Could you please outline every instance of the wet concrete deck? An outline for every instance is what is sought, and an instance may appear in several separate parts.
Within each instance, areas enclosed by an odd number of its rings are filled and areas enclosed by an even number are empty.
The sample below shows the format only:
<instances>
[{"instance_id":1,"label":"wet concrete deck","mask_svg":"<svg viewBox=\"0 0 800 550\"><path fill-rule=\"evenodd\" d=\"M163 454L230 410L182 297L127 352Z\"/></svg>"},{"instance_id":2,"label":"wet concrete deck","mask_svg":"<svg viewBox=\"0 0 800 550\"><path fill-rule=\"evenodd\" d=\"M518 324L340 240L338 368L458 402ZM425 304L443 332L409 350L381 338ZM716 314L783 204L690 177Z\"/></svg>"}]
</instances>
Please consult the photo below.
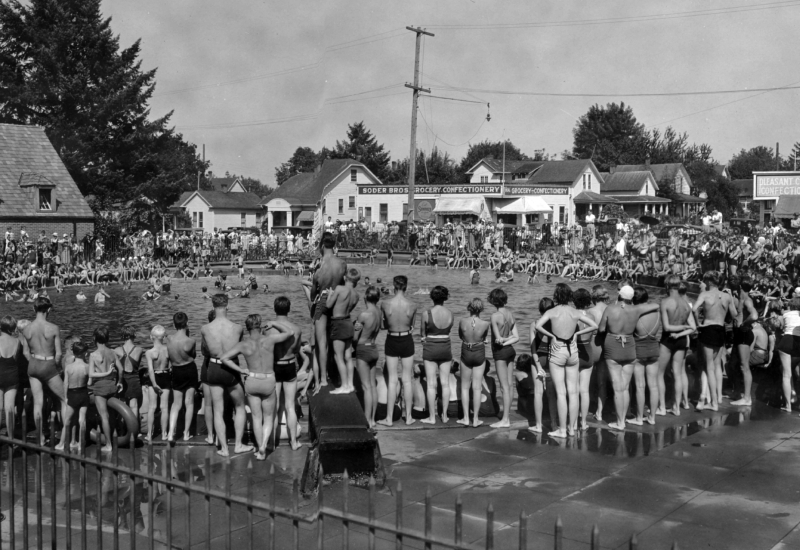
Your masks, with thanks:
<instances>
[{"instance_id":1,"label":"wet concrete deck","mask_svg":"<svg viewBox=\"0 0 800 550\"><path fill-rule=\"evenodd\" d=\"M800 418L757 403L753 408L724 407L719 413L686 412L680 417L659 417L658 426L630 427L624 432L613 432L596 423L579 436L561 441L526 431L527 423L516 416L512 429L466 428L454 423L437 427L400 427L378 432L388 476L387 485L375 494L375 516L390 526L395 523L397 484L402 481L404 525L423 530L425 491L432 495L434 534L453 540L455 497L463 498L463 542L482 548L486 537L486 508L491 501L494 510L495 548L516 548L521 510L527 519L529 548L551 548L555 519L560 516L564 525L564 548L588 548L593 523L600 527L602 548L626 548L630 535L636 532L641 549L668 549L675 540L683 549L782 550L800 547ZM227 461L204 445L179 446L174 450L172 467L176 477L241 495L268 502L273 486L268 464L275 464L276 503L289 508L292 499L291 482L301 475L306 451L293 452L285 445L279 446L266 464L254 462L251 455L238 455ZM173 495L171 518L173 548L205 548L206 527L211 530L212 548L225 548L229 528L224 504L213 502L208 521L202 496ZM69 506L65 506L65 474L53 480L43 471L44 503L42 543L50 543L49 489L56 488L58 548L66 545L66 508L72 509L72 543L79 549L80 502L74 489L79 471L73 466L73 491ZM251 532L258 547L264 547L270 521L259 512L250 520L244 508L234 506L231 513L231 539L233 548L246 548ZM9 477L16 474L16 546L24 547L21 535L20 465L18 460L13 474L7 461L2 462L0 505L7 519L2 523L3 547L9 547ZM167 541L167 492L156 484L153 491L155 548ZM136 547L149 548L149 487L137 491ZM350 512L367 514L367 490L350 487ZM326 548L341 548L342 527L329 521L325 525ZM342 483L325 487L325 505L342 507ZM169 455L164 447L154 448L152 465L156 472L167 473ZM292 547L291 526L282 521L277 527L276 548ZM312 547L318 536L314 525L300 525L300 548ZM94 509L99 477L96 471L87 476L90 509ZM365 529L354 528L350 536L351 548L367 547ZM376 548L395 548L390 535L378 533ZM318 504L315 498L300 501L300 512L312 513ZM136 457L138 468L150 468L148 453L140 449ZM127 519L123 519L121 548L130 548ZM104 525L103 545L112 548L112 526ZM113 480L105 475L100 485L107 496ZM88 537L89 548L98 547L96 531ZM114 517L114 508L106 502L104 517ZM186 541L186 518L191 518L191 539ZM39 541L34 528L27 539L32 546ZM36 491L32 471L29 467L30 492ZM96 520L91 511L86 521L93 530ZM211 469L205 470L205 458L210 457Z\"/></svg>"}]
</instances>

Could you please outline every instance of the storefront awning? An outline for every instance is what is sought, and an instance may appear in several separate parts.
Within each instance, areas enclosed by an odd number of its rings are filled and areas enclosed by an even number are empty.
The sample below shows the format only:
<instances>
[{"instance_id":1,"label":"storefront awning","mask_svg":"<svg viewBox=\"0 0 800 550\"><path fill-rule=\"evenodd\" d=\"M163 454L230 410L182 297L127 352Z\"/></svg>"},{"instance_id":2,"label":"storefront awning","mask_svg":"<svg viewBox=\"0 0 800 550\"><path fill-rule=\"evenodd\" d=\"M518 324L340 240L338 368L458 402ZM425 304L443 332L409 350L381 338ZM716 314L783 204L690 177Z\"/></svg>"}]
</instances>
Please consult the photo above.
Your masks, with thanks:
<instances>
[{"instance_id":1,"label":"storefront awning","mask_svg":"<svg viewBox=\"0 0 800 550\"><path fill-rule=\"evenodd\" d=\"M702 198L690 195L678 193L673 193L673 201L679 203L703 203L707 202L707 199Z\"/></svg>"},{"instance_id":2,"label":"storefront awning","mask_svg":"<svg viewBox=\"0 0 800 550\"><path fill-rule=\"evenodd\" d=\"M438 200L433 212L437 214L448 215L475 215L484 218L490 218L484 197L470 197L468 198L442 198Z\"/></svg>"},{"instance_id":3,"label":"storefront awning","mask_svg":"<svg viewBox=\"0 0 800 550\"><path fill-rule=\"evenodd\" d=\"M800 212L800 196L781 195L778 199L773 215L776 218L793 218L796 212Z\"/></svg>"},{"instance_id":4,"label":"storefront awning","mask_svg":"<svg viewBox=\"0 0 800 550\"><path fill-rule=\"evenodd\" d=\"M538 196L525 196L514 200L507 204L495 208L495 212L503 214L523 214L543 212L553 212L552 208L546 203L542 197Z\"/></svg>"},{"instance_id":5,"label":"storefront awning","mask_svg":"<svg viewBox=\"0 0 800 550\"><path fill-rule=\"evenodd\" d=\"M313 224L314 218L314 211L301 211L295 220L296 223L303 222L303 221L308 222L312 222Z\"/></svg>"},{"instance_id":6,"label":"storefront awning","mask_svg":"<svg viewBox=\"0 0 800 550\"><path fill-rule=\"evenodd\" d=\"M576 204L609 204L618 203L619 201L613 197L606 195L602 195L592 191L583 191L572 200Z\"/></svg>"}]
</instances>

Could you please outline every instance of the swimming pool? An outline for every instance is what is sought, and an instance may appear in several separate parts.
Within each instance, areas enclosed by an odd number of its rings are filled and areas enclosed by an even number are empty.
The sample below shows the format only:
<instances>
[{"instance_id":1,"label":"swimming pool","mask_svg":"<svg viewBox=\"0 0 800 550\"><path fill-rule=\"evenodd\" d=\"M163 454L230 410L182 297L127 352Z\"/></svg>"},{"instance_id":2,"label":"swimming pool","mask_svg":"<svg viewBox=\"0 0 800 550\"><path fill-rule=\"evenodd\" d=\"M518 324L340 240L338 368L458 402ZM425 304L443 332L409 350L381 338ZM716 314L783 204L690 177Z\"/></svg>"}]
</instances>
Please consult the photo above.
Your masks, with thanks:
<instances>
[{"instance_id":1,"label":"swimming pool","mask_svg":"<svg viewBox=\"0 0 800 550\"><path fill-rule=\"evenodd\" d=\"M214 293L213 278L187 281L173 280L171 292L152 302L141 300L147 286L141 282L128 291L116 284L105 289L112 296L104 303L93 303L95 289L89 287L68 287L62 295L49 290L54 307L50 319L62 329L62 340L69 336L79 336L90 342L94 328L106 326L111 333L112 345L119 345L121 327L131 324L137 332L137 343L149 348L149 331L155 324L163 324L171 333L173 313L182 311L188 314L190 331L198 340L200 327L207 322L207 315L211 307L210 300L202 298L202 286L208 286L210 295ZM454 355L459 357L460 343L457 337L458 319L467 315L466 304L474 297L482 298L486 309L481 316L486 320L494 309L485 299L493 288L502 287L509 296L508 307L514 314L518 327L521 341L515 346L518 353L526 352L530 325L538 316L538 301L545 296L552 296L556 283L564 280L556 278L551 282L526 284L527 276L521 273L514 282L494 284L490 272L482 272L482 282L477 285L469 285L469 271L400 266L393 267L358 265L363 277L357 288L363 298L354 315L363 310L364 277L369 276L373 285L380 277L382 286L392 289L392 277L401 273L409 278L408 296L419 305L414 336L418 357L422 357L418 333L421 312L432 306L428 293L414 294L421 290L428 291L435 285L447 286L451 297L445 305L452 311L456 319L452 332ZM260 289L251 292L251 298L231 298L229 305L229 318L242 325L247 315L258 312L265 321L274 318L273 301L278 295L287 295L292 301L291 320L303 328L305 338L309 338L311 326L306 299L297 276L267 275L255 269ZM18 319L33 319L33 308L31 303L1 302L0 313L12 315ZM590 288L598 283L594 281L569 282L571 288ZM233 271L228 273L229 284L240 286L244 284ZM75 299L79 288L83 289L88 298L81 303ZM386 333L382 332L377 341L382 353ZM659 297L663 290L653 289L651 299ZM264 283L269 284L269 292L264 295L262 288ZM604 283L610 290L616 288L616 283Z\"/></svg>"}]
</instances>

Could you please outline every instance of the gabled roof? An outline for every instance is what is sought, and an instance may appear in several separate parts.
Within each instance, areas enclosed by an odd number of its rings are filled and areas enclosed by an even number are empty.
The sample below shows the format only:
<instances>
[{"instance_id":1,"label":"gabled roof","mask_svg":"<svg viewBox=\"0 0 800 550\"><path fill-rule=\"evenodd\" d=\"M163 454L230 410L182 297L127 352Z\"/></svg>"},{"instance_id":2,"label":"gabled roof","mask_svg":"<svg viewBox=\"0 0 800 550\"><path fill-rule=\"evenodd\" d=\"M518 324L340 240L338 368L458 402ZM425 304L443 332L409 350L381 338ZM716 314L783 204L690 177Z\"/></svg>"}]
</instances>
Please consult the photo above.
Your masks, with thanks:
<instances>
[{"instance_id":1,"label":"gabled roof","mask_svg":"<svg viewBox=\"0 0 800 550\"><path fill-rule=\"evenodd\" d=\"M648 181L654 184L656 192L658 187L651 172L647 171L632 171L630 172L615 172L607 175L601 183L600 188L602 193L625 192L639 192Z\"/></svg>"},{"instance_id":2,"label":"gabled roof","mask_svg":"<svg viewBox=\"0 0 800 550\"><path fill-rule=\"evenodd\" d=\"M22 125L0 124L0 219L4 216L44 216L62 218L94 218L93 213L47 136L43 127ZM34 208L34 194L36 187L55 189L56 210L52 212L40 213Z\"/></svg>"},{"instance_id":3,"label":"gabled roof","mask_svg":"<svg viewBox=\"0 0 800 550\"><path fill-rule=\"evenodd\" d=\"M274 199L282 199L292 204L315 205L323 198L326 187L332 183L343 173L353 167L360 167L373 177L377 184L382 183L369 170L363 163L352 159L325 159L318 171L299 173L287 180L268 196L261 200L261 204L266 204Z\"/></svg>"},{"instance_id":4,"label":"gabled roof","mask_svg":"<svg viewBox=\"0 0 800 550\"><path fill-rule=\"evenodd\" d=\"M241 178L227 177L224 178L212 178L209 183L210 183L212 191L225 192L229 192L234 183Z\"/></svg>"},{"instance_id":5,"label":"gabled roof","mask_svg":"<svg viewBox=\"0 0 800 550\"><path fill-rule=\"evenodd\" d=\"M737 179L735 180L731 180L731 183L736 189L738 196L743 197L753 197L753 179Z\"/></svg>"},{"instance_id":6,"label":"gabled roof","mask_svg":"<svg viewBox=\"0 0 800 550\"><path fill-rule=\"evenodd\" d=\"M210 208L219 209L232 209L247 210L260 209L260 202L261 198L255 193L230 193L217 191L199 190L183 193L174 207L184 207L189 200L196 195L206 202Z\"/></svg>"},{"instance_id":7,"label":"gabled roof","mask_svg":"<svg viewBox=\"0 0 800 550\"><path fill-rule=\"evenodd\" d=\"M585 159L579 160L543 161L538 169L528 178L527 183L534 183L542 184L551 183L559 183L572 184L584 173L587 167L592 168L594 173L599 177L601 176L594 166L591 160Z\"/></svg>"},{"instance_id":8,"label":"gabled roof","mask_svg":"<svg viewBox=\"0 0 800 550\"><path fill-rule=\"evenodd\" d=\"M586 190L588 191L583 191L572 200L576 204L611 204L620 202L616 198Z\"/></svg>"},{"instance_id":9,"label":"gabled roof","mask_svg":"<svg viewBox=\"0 0 800 550\"><path fill-rule=\"evenodd\" d=\"M651 164L648 169L653 175L654 179L659 182L665 179L673 179L678 172L682 171L688 182L691 186L691 179L682 163L667 163L663 164ZM634 172L647 171L648 167L643 163L638 165L621 165L616 167L615 173L624 172Z\"/></svg>"},{"instance_id":10,"label":"gabled roof","mask_svg":"<svg viewBox=\"0 0 800 550\"><path fill-rule=\"evenodd\" d=\"M504 166L502 158L498 159L491 157L484 157L469 170L465 173L469 174L473 173L481 163L485 164L493 173L507 173L514 174L523 173L527 174L542 165L546 161L522 160L506 160Z\"/></svg>"}]
</instances>

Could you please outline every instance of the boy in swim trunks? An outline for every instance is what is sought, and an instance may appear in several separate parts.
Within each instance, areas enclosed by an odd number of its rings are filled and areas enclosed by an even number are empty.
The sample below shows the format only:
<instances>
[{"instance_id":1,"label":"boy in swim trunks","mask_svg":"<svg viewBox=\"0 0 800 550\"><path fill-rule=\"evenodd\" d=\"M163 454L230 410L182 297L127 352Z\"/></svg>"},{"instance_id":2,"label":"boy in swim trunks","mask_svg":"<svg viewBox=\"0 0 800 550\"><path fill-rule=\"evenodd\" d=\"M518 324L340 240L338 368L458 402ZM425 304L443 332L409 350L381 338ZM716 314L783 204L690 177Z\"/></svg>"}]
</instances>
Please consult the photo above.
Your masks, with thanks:
<instances>
[{"instance_id":1,"label":"boy in swim trunks","mask_svg":"<svg viewBox=\"0 0 800 550\"><path fill-rule=\"evenodd\" d=\"M123 367L114 351L108 348L109 333L107 328L101 327L94 330L94 338L97 349L90 354L88 374L91 392L94 397L94 401L101 423L102 430L105 437L106 443L101 449L102 452L110 452L112 448L112 435L107 406L107 400L114 396L123 389L122 379L123 375Z\"/></svg>"},{"instance_id":2,"label":"boy in swim trunks","mask_svg":"<svg viewBox=\"0 0 800 550\"><path fill-rule=\"evenodd\" d=\"M67 437L71 434L70 450L80 448L80 442L76 435L76 430L71 426L74 413L78 410L79 418L78 434L84 435L86 424L86 412L90 403L88 384L89 367L85 361L88 349L86 345L79 341L72 345L74 360L67 365L64 371L64 400L66 404L64 411L62 435L59 443L55 448L62 451L65 447Z\"/></svg>"},{"instance_id":3,"label":"boy in swim trunks","mask_svg":"<svg viewBox=\"0 0 800 550\"><path fill-rule=\"evenodd\" d=\"M412 372L414 365L415 346L411 331L414 324L414 319L418 306L405 296L408 283L407 276L399 275L393 278L395 297L380 303L383 327L389 330L385 346L386 365L388 380L387 411L393 411L397 392L397 367L401 364L402 372L403 399L406 409L406 425L414 424L415 420L412 416L413 399ZM376 422L392 427L392 417L387 415L385 419Z\"/></svg>"},{"instance_id":4,"label":"boy in swim trunks","mask_svg":"<svg viewBox=\"0 0 800 550\"><path fill-rule=\"evenodd\" d=\"M360 279L360 272L355 268L350 268L347 272L343 285L338 285L333 292L329 293L326 300L326 306L332 313L330 321L330 337L333 343L335 358L341 380L340 387L331 391L331 394L345 394L354 392L355 388L353 383L354 373L354 368L352 356L352 344L354 333L353 324L349 316L358 303L359 297L355 287Z\"/></svg>"},{"instance_id":5,"label":"boy in swim trunks","mask_svg":"<svg viewBox=\"0 0 800 550\"><path fill-rule=\"evenodd\" d=\"M198 370L195 362L196 352L196 340L188 334L188 316L183 312L179 312L173 315L173 322L176 332L168 338L166 345L171 367L171 386L173 394L173 401L169 416L169 431L167 439L173 442L175 435L179 413L184 405L186 409L183 441L189 441L191 437L190 432L191 425L194 414L194 404L195 392L199 383L198 376Z\"/></svg>"},{"instance_id":6,"label":"boy in swim trunks","mask_svg":"<svg viewBox=\"0 0 800 550\"><path fill-rule=\"evenodd\" d=\"M285 413L287 429L291 446L294 451L300 449L301 445L298 441L299 427L295 405L297 386L297 357L300 352L302 337L302 330L288 319L291 308L291 301L286 296L280 296L274 300L274 309L276 316L275 325L281 324L293 337L275 344L275 367L276 393L278 402L277 409L278 415L275 421L275 433L277 433L278 423ZM273 335L268 330L279 330L273 325L273 329L268 329L267 336Z\"/></svg>"},{"instance_id":7,"label":"boy in swim trunks","mask_svg":"<svg viewBox=\"0 0 800 550\"><path fill-rule=\"evenodd\" d=\"M62 353L59 327L47 320L52 307L49 298L39 297L34 301L35 320L21 331L28 344L30 352L30 358L28 366L28 375L33 396L34 410L34 419L37 430L41 427L45 385L61 401L62 413L65 405L63 401L64 391L62 381L56 366L61 362ZM43 439L40 444L44 444Z\"/></svg>"}]
</instances>

